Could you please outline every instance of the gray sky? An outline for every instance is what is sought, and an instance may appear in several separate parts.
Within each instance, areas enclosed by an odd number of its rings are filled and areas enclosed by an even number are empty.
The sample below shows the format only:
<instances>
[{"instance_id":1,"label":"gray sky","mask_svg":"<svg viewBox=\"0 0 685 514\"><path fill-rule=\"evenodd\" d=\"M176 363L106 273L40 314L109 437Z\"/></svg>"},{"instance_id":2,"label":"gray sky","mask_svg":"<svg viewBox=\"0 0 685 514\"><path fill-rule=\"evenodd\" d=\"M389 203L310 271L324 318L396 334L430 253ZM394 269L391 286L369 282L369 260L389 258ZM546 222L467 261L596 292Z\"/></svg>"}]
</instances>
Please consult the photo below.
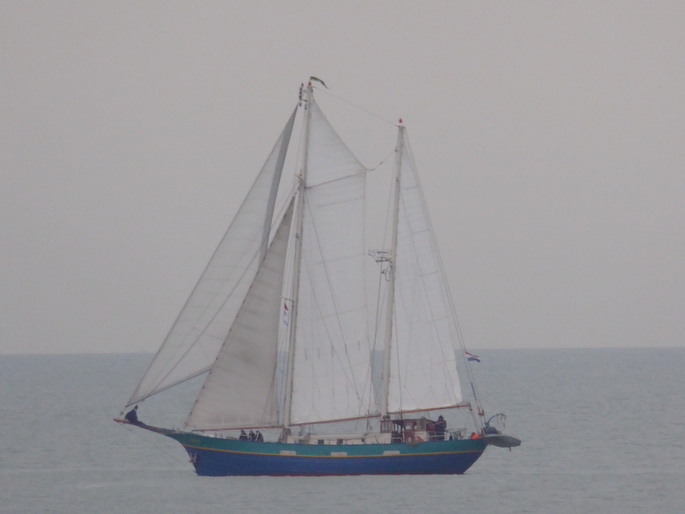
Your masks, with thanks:
<instances>
[{"instance_id":1,"label":"gray sky","mask_svg":"<svg viewBox=\"0 0 685 514\"><path fill-rule=\"evenodd\" d=\"M391 120L405 118L466 339L470 348L653 346L685 346L685 98L685 2L582 1L568 2L371 1L206 2L130 1L3 1L0 5L1 86L0 189L0 353L113 352L156 351L295 104L299 84L313 74L324 79L335 94Z\"/></svg>"}]
</instances>

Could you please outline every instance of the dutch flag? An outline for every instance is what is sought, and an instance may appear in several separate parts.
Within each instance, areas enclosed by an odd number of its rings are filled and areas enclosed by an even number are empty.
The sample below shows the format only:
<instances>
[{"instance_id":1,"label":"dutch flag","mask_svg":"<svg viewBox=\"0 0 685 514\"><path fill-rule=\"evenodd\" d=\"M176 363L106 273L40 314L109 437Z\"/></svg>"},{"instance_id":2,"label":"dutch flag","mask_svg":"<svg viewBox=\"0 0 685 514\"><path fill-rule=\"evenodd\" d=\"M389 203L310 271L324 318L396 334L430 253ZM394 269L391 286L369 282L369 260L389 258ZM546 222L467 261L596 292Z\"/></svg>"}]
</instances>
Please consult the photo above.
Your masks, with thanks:
<instances>
[{"instance_id":1,"label":"dutch flag","mask_svg":"<svg viewBox=\"0 0 685 514\"><path fill-rule=\"evenodd\" d=\"M468 361L471 361L480 362L480 358L476 355L472 354L468 352L465 352Z\"/></svg>"}]
</instances>

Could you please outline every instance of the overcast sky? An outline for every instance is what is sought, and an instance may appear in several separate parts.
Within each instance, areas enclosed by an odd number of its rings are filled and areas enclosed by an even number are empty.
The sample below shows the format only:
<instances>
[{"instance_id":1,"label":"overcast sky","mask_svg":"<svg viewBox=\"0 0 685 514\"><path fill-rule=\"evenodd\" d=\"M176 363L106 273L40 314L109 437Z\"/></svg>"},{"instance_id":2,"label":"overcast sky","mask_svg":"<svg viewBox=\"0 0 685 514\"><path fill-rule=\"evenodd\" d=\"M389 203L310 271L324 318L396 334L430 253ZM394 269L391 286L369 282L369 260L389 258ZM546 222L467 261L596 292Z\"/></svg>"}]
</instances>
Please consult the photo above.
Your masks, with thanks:
<instances>
[{"instance_id":1,"label":"overcast sky","mask_svg":"<svg viewBox=\"0 0 685 514\"><path fill-rule=\"evenodd\" d=\"M313 74L323 78L335 94L388 120L404 117L430 206L467 345L471 348L685 346L685 3L681 1L578 1L570 2L372 1L5 1L0 2L1 87L0 182L0 353L151 352L158 348L295 104L299 84Z\"/></svg>"}]
</instances>

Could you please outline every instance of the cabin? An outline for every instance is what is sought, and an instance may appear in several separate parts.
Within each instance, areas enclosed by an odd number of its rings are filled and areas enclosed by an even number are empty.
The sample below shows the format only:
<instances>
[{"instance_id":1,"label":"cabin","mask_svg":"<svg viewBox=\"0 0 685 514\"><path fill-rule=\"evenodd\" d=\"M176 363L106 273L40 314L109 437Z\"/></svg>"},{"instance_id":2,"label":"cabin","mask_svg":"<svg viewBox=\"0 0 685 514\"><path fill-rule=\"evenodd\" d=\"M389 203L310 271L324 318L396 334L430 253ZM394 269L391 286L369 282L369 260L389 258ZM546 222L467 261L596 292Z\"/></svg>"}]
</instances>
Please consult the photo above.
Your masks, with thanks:
<instances>
[{"instance_id":1,"label":"cabin","mask_svg":"<svg viewBox=\"0 0 685 514\"><path fill-rule=\"evenodd\" d=\"M441 434L436 430L435 421L425 417L418 418L385 419L381 420L381 433L391 433L391 442L396 443L404 442L409 443L415 443L427 441L439 441L447 439L462 439L466 429L461 428L457 429L452 429Z\"/></svg>"},{"instance_id":2,"label":"cabin","mask_svg":"<svg viewBox=\"0 0 685 514\"><path fill-rule=\"evenodd\" d=\"M447 439L463 439L466 432L466 428L451 428L441 435L435 431L435 421L425 417L420 418L382 419L380 423L380 432L350 435L321 434L289 435L285 439L288 443L322 445L376 444L403 443L416 444L427 441L439 441Z\"/></svg>"}]
</instances>

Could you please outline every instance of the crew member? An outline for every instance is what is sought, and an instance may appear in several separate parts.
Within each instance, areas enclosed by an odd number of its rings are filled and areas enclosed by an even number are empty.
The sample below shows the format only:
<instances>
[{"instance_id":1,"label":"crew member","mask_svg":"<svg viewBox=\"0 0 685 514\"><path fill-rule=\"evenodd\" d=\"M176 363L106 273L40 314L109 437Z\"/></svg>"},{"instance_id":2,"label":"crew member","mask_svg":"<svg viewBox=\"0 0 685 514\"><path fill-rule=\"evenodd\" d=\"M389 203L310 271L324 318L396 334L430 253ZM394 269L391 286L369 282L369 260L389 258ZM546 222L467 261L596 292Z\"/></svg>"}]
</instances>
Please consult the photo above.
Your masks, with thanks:
<instances>
[{"instance_id":1,"label":"crew member","mask_svg":"<svg viewBox=\"0 0 685 514\"><path fill-rule=\"evenodd\" d=\"M439 441L443 441L444 439L446 428L446 422L442 415L441 415L435 423L435 438Z\"/></svg>"},{"instance_id":2,"label":"crew member","mask_svg":"<svg viewBox=\"0 0 685 514\"><path fill-rule=\"evenodd\" d=\"M132 424L136 425L140 423L137 416L137 412L138 406L136 405L135 407L128 412L125 416L125 420Z\"/></svg>"}]
</instances>

